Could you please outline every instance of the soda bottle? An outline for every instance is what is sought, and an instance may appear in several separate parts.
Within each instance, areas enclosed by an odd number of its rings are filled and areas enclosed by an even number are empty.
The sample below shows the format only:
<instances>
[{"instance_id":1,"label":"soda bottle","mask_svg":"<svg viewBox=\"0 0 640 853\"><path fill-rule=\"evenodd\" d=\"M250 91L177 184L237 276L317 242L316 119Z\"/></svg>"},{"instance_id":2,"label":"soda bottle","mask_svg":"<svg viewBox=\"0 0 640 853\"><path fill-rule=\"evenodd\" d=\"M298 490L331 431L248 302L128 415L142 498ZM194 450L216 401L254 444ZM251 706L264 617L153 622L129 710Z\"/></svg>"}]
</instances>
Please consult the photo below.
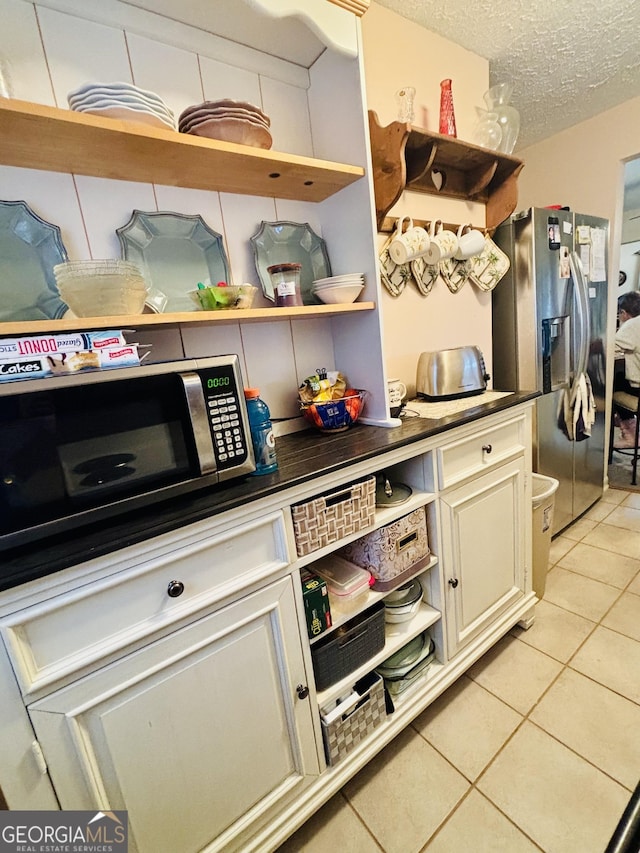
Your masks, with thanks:
<instances>
[{"instance_id":1,"label":"soda bottle","mask_svg":"<svg viewBox=\"0 0 640 853\"><path fill-rule=\"evenodd\" d=\"M259 395L259 388L245 388L244 391L247 408L256 465L255 475L271 473L277 470L278 466L277 462L274 436L268 407Z\"/></svg>"}]
</instances>

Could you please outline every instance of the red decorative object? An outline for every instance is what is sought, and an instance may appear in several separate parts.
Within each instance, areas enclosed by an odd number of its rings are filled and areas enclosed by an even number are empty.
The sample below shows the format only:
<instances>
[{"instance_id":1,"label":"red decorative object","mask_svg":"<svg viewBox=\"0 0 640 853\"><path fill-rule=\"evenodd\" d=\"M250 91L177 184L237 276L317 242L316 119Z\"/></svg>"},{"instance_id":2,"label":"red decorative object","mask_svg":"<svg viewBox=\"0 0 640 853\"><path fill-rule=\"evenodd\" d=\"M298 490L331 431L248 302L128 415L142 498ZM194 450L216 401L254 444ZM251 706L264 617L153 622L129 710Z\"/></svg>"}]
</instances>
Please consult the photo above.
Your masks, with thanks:
<instances>
[{"instance_id":1,"label":"red decorative object","mask_svg":"<svg viewBox=\"0 0 640 853\"><path fill-rule=\"evenodd\" d=\"M445 79L440 82L441 90L439 128L440 134L451 136L455 138L457 136L452 91L452 83L451 79Z\"/></svg>"}]
</instances>

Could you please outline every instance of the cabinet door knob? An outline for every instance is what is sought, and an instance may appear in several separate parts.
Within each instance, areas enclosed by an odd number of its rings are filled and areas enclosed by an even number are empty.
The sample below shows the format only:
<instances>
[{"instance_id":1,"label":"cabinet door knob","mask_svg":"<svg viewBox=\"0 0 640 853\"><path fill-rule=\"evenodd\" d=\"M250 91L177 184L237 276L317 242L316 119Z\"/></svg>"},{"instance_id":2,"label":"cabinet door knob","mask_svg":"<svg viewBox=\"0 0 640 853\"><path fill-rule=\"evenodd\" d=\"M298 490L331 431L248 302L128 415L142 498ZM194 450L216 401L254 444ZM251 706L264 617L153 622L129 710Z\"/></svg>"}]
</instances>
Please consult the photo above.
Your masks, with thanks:
<instances>
[{"instance_id":1,"label":"cabinet door knob","mask_svg":"<svg viewBox=\"0 0 640 853\"><path fill-rule=\"evenodd\" d=\"M453 588L457 587L460 581L456 578L452 578L448 580L449 585Z\"/></svg>"},{"instance_id":2,"label":"cabinet door knob","mask_svg":"<svg viewBox=\"0 0 640 853\"><path fill-rule=\"evenodd\" d=\"M299 684L296 688L298 698L302 700L307 698L309 694L309 688L305 685Z\"/></svg>"},{"instance_id":3,"label":"cabinet door knob","mask_svg":"<svg viewBox=\"0 0 640 853\"><path fill-rule=\"evenodd\" d=\"M492 446L491 444L487 444L482 446L482 450L488 454L490 454L492 451Z\"/></svg>"},{"instance_id":4,"label":"cabinet door knob","mask_svg":"<svg viewBox=\"0 0 640 853\"><path fill-rule=\"evenodd\" d=\"M184 591L184 585L181 581L173 580L168 583L167 593L169 597L176 598L180 596Z\"/></svg>"}]
</instances>

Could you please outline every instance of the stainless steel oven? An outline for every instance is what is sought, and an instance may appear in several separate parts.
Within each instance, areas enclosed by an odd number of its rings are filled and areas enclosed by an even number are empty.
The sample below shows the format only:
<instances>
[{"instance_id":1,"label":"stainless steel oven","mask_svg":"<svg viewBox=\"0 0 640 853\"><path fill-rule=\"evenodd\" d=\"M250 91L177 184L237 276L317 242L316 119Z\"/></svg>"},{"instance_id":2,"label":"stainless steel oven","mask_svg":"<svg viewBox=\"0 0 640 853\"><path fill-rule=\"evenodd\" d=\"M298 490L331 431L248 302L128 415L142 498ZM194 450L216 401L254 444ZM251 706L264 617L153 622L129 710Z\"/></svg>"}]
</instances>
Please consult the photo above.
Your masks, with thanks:
<instances>
[{"instance_id":1,"label":"stainless steel oven","mask_svg":"<svg viewBox=\"0 0 640 853\"><path fill-rule=\"evenodd\" d=\"M0 551L179 494L252 473L255 465L238 356L230 355L76 374L69 376L0 384Z\"/></svg>"}]
</instances>

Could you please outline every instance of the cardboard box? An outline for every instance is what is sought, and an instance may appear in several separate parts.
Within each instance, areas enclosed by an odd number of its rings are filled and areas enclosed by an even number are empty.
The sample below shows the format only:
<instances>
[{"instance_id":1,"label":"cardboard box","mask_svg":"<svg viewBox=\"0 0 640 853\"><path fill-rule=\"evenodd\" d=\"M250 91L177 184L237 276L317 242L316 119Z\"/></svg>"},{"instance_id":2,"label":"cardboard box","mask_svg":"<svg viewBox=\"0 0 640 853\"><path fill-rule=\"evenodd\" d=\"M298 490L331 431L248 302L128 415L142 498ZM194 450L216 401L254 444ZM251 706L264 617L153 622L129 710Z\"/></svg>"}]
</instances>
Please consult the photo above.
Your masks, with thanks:
<instances>
[{"instance_id":1,"label":"cardboard box","mask_svg":"<svg viewBox=\"0 0 640 853\"><path fill-rule=\"evenodd\" d=\"M326 584L323 579L306 569L302 569L301 578L306 619L309 638L314 638L332 626L329 597Z\"/></svg>"},{"instance_id":2,"label":"cardboard box","mask_svg":"<svg viewBox=\"0 0 640 853\"><path fill-rule=\"evenodd\" d=\"M22 380L32 378L41 378L56 375L70 374L86 369L105 369L129 366L137 366L140 362L137 344L133 344L78 351L56 352L46 355L20 356L0 358L0 382Z\"/></svg>"},{"instance_id":3,"label":"cardboard box","mask_svg":"<svg viewBox=\"0 0 640 853\"><path fill-rule=\"evenodd\" d=\"M102 349L106 347L119 347L127 344L122 330L99 332L75 332L57 335L53 334L0 339L0 358L5 359L27 356L43 356L63 353Z\"/></svg>"},{"instance_id":4,"label":"cardboard box","mask_svg":"<svg viewBox=\"0 0 640 853\"><path fill-rule=\"evenodd\" d=\"M411 576L429 561L430 555L425 510L422 506L403 517L360 538L339 550L339 554L349 561L369 570L376 580L373 589L383 591L402 582L402 580Z\"/></svg>"}]
</instances>

